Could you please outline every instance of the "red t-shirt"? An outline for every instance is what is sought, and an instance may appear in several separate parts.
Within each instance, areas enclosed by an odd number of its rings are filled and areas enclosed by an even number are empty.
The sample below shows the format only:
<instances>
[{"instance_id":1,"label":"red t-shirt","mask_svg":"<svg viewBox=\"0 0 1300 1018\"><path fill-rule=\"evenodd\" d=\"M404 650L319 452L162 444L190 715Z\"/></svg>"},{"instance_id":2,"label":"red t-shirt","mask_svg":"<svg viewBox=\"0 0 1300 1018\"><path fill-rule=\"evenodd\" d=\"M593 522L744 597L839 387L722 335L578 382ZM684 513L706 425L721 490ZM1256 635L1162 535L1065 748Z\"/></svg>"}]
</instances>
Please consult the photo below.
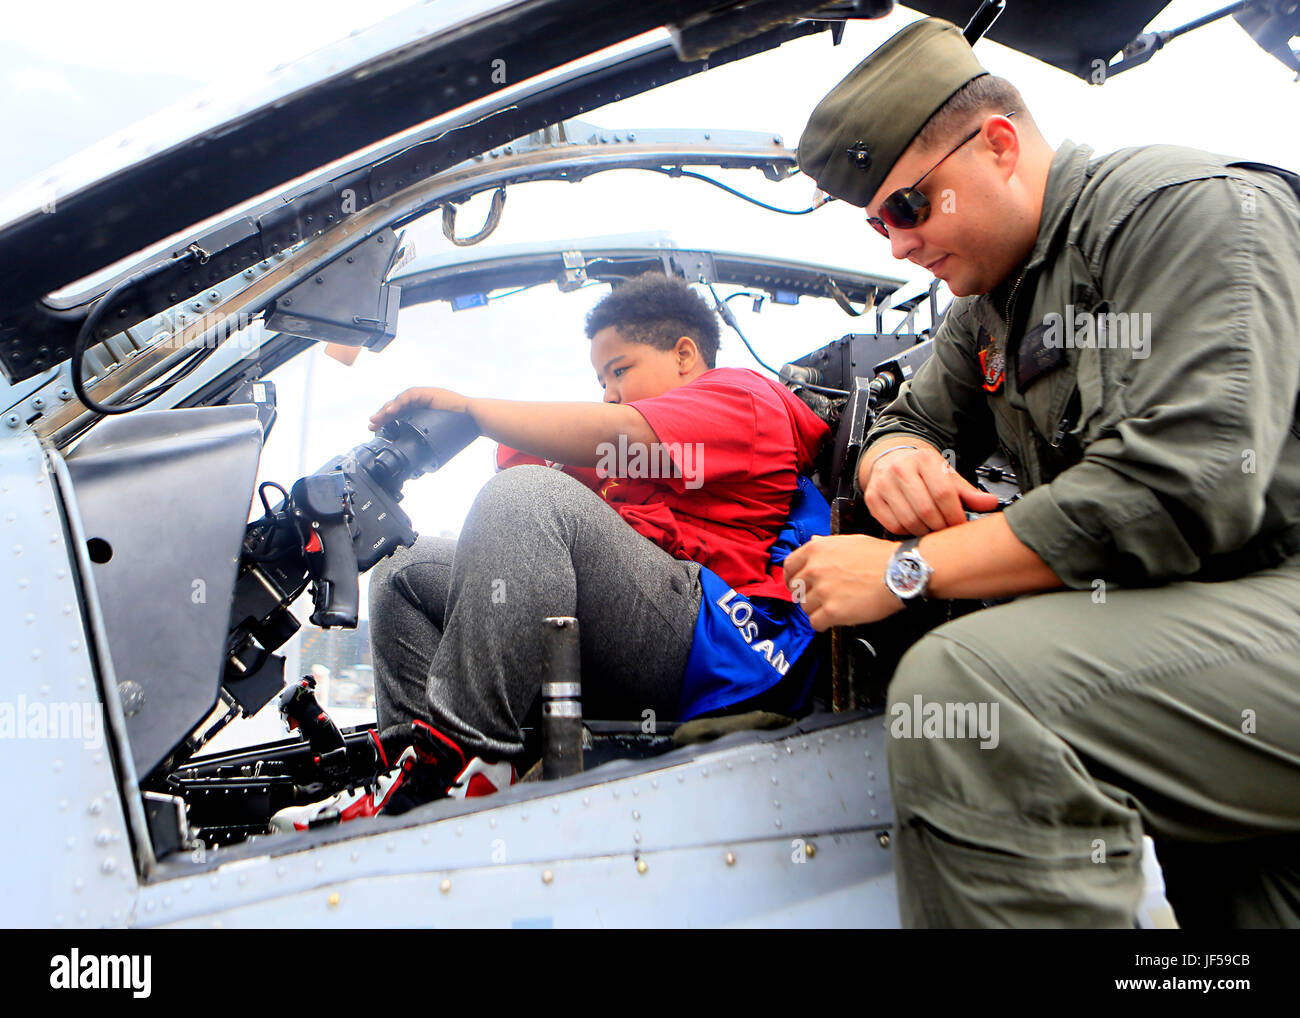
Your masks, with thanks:
<instances>
[{"instance_id":1,"label":"red t-shirt","mask_svg":"<svg viewBox=\"0 0 1300 1018\"><path fill-rule=\"evenodd\" d=\"M595 467L560 467L605 498L633 528L677 558L690 559L709 568L740 593L792 600L779 566L768 567L769 549L786 521L799 474L808 471L819 447L830 432L826 424L784 386L747 369L718 368L664 394L630 403L647 420L663 448L647 451L623 444L606 450ZM498 467L545 462L501 445L498 451Z\"/></svg>"}]
</instances>

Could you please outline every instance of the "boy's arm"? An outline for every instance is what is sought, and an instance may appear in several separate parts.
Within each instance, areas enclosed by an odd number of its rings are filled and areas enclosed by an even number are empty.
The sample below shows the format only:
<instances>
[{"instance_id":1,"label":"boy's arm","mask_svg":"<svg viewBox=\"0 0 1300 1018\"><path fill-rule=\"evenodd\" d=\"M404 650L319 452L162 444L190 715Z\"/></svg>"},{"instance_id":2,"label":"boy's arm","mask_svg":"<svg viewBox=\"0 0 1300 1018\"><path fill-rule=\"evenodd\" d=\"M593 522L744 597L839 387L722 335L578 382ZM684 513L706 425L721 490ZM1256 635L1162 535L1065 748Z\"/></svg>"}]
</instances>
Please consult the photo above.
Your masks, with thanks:
<instances>
[{"instance_id":1,"label":"boy's arm","mask_svg":"<svg viewBox=\"0 0 1300 1018\"><path fill-rule=\"evenodd\" d=\"M604 443L615 444L622 435L628 444L657 442L655 433L641 413L629 405L585 402L540 402L469 398L449 390L438 388L414 388L407 390L382 407L371 419L370 429L376 431L391 419L414 407L426 407L470 414L483 435L535 456L576 466L593 466L601 459L597 448Z\"/></svg>"}]
</instances>

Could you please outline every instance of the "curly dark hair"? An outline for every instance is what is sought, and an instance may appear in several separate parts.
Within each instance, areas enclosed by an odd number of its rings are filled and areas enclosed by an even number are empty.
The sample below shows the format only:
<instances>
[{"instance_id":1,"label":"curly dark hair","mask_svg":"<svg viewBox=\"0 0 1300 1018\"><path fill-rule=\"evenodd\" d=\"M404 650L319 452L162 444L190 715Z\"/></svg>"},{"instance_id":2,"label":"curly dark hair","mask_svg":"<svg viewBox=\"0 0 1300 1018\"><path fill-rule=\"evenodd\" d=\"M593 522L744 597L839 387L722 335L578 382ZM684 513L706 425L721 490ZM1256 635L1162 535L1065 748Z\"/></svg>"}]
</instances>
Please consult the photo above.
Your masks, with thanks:
<instances>
[{"instance_id":1,"label":"curly dark hair","mask_svg":"<svg viewBox=\"0 0 1300 1018\"><path fill-rule=\"evenodd\" d=\"M646 344L661 350L672 350L680 337L687 336L695 342L708 368L714 369L720 336L717 314L700 295L682 279L651 271L620 284L590 310L586 319L586 334L589 339L604 328L614 326L626 341Z\"/></svg>"}]
</instances>

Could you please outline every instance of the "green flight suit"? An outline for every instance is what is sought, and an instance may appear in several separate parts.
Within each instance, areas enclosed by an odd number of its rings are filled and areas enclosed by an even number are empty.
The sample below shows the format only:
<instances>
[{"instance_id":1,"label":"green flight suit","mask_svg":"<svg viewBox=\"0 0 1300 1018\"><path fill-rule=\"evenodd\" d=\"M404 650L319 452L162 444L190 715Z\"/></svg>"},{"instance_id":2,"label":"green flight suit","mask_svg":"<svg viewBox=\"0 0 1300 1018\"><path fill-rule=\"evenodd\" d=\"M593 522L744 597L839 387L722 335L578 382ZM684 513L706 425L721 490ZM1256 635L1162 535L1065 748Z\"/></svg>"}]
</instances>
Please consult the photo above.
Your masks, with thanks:
<instances>
[{"instance_id":1,"label":"green flight suit","mask_svg":"<svg viewBox=\"0 0 1300 1018\"><path fill-rule=\"evenodd\" d=\"M1300 290L1300 204L1285 177L1189 149L1153 145L1094 158L1089 148L1066 142L1052 161L1037 240L1025 268L987 295L956 299L935 337L935 351L878 421L867 441L906 433L956 454L958 470L968 471L999 446L1012 459L1024 496L1004 511L1012 531L1053 569L1069 589L1024 596L940 626L907 651L891 683L885 724L931 705L983 704L997 722L996 742L936 726L930 738L903 724L889 744L900 904L907 926L1132 926L1141 890L1140 858L1143 829L1156 840L1171 902L1182 925L1300 925Z\"/></svg>"}]
</instances>

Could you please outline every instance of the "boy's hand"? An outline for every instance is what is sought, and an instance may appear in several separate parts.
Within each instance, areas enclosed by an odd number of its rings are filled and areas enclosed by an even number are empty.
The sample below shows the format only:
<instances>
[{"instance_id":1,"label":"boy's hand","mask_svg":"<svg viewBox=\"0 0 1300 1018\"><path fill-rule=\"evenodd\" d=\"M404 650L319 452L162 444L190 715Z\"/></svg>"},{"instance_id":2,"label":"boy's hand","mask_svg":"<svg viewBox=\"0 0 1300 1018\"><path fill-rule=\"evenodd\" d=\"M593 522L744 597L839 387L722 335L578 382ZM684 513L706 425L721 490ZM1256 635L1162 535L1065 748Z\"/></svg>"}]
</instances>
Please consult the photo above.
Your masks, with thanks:
<instances>
[{"instance_id":1,"label":"boy's hand","mask_svg":"<svg viewBox=\"0 0 1300 1018\"><path fill-rule=\"evenodd\" d=\"M467 411L469 400L465 397L448 389L436 388L413 388L406 390L384 405L370 419L369 430L377 431L390 421L404 412L414 408L424 408L444 410L463 413Z\"/></svg>"},{"instance_id":2,"label":"boy's hand","mask_svg":"<svg viewBox=\"0 0 1300 1018\"><path fill-rule=\"evenodd\" d=\"M899 543L858 535L816 536L790 554L784 562L784 578L795 599L804 609L815 630L823 631L833 626L875 622L902 610L905 605L884 585L884 572Z\"/></svg>"},{"instance_id":3,"label":"boy's hand","mask_svg":"<svg viewBox=\"0 0 1300 1018\"><path fill-rule=\"evenodd\" d=\"M859 466L859 482L864 492L865 503L873 518L890 533L918 536L968 522L964 511L988 512L998 508L998 497L994 494L981 491L958 474L939 451L924 441L917 440L915 449L902 448L887 455L879 455L875 449L869 450Z\"/></svg>"}]
</instances>

